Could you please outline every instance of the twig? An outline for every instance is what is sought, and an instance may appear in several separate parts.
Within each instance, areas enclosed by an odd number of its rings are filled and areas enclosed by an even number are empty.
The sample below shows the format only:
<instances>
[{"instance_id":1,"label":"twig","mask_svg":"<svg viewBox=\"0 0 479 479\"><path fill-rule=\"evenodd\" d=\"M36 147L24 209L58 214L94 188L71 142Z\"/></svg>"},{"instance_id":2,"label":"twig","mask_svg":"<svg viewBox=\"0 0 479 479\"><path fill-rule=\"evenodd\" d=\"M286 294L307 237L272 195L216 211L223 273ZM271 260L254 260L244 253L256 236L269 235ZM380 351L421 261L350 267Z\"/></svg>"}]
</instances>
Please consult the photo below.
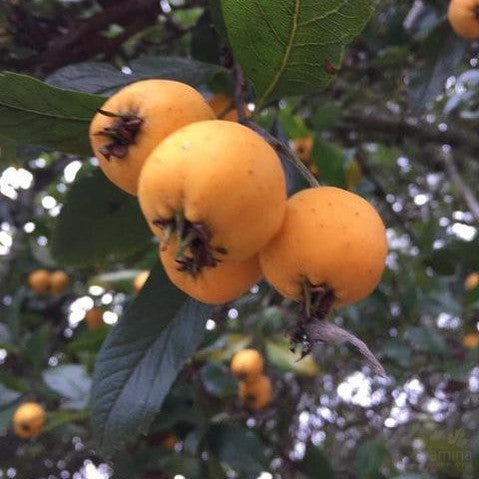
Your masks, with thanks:
<instances>
[{"instance_id":1,"label":"twig","mask_svg":"<svg viewBox=\"0 0 479 479\"><path fill-rule=\"evenodd\" d=\"M479 222L479 202L471 189L465 182L460 174L454 160L452 152L443 152L442 157L448 173L451 179L456 186L463 198L475 220Z\"/></svg>"},{"instance_id":2,"label":"twig","mask_svg":"<svg viewBox=\"0 0 479 479\"><path fill-rule=\"evenodd\" d=\"M235 90L234 94L235 106L237 111L239 124L240 123L244 124L246 119L245 110L245 91L246 85L244 75L242 70L239 64L236 61L234 65L235 85Z\"/></svg>"},{"instance_id":3,"label":"twig","mask_svg":"<svg viewBox=\"0 0 479 479\"><path fill-rule=\"evenodd\" d=\"M289 161L296 166L296 167L312 188L320 186L319 182L298 157L284 144L273 136L267 131L248 119L245 119L243 123L247 126L255 131L268 141L267 142L280 154L284 156Z\"/></svg>"}]
</instances>

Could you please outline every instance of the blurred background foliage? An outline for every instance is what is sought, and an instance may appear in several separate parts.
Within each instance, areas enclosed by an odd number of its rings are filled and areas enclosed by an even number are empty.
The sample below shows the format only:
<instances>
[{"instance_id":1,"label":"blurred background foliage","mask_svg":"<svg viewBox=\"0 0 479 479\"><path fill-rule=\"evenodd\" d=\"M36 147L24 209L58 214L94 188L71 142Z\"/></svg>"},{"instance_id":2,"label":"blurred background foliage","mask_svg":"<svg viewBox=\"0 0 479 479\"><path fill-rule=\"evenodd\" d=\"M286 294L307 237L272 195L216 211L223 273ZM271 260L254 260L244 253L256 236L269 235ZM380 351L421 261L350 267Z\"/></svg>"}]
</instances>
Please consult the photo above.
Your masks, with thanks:
<instances>
[{"instance_id":1,"label":"blurred background foliage","mask_svg":"<svg viewBox=\"0 0 479 479\"><path fill-rule=\"evenodd\" d=\"M352 330L379 356L389 376L378 379L349 347L315 346L312 356L297 362L284 335L291 307L262 284L237 301L208 313L203 343L181 371L147 434L122 446L110 460L96 449L92 433L97 417L90 417L89 400L95 357L106 335L137 294L132 283L139 270L150 270L157 263L156 250L139 215L135 201L116 190L97 172L95 160L83 151L58 152L51 144L35 145L49 125L31 119L32 142L13 141L5 117L0 123L1 152L0 201L0 478L60 479L267 478L451 479L479 477L479 286L469 274L479 271L479 161L478 107L479 95L479 44L456 38L445 19L446 0L378 1L372 18L359 38L348 46L341 67L330 84L321 94L283 98L267 105L254 120L291 146L323 183L349 188L376 204L388 228L389 252L387 269L378 290L368 299L332 315L331 320ZM0 62L3 70L29 74L58 87L106 96L129 81L154 75L182 80L199 88L207 96L217 93L233 94L232 58L221 31L216 1L82 0L9 0L0 5ZM239 407L236 384L227 367L234 352L251 345L263 351L274 387L274 401L270 407L253 415ZM28 442L15 437L9 423L16 406L29 398L42 403L48 412L47 426L39 437ZM27 274L38 268L67 270L70 287L62 294L41 296L27 289ZM99 327L87 327L84 315L95 306L104 312ZM286 165L291 192L302 184L290 165ZM26 95L34 95L38 86L22 83ZM0 114L8 113L8 101L0 97ZM51 130L54 145L63 131Z\"/></svg>"}]
</instances>

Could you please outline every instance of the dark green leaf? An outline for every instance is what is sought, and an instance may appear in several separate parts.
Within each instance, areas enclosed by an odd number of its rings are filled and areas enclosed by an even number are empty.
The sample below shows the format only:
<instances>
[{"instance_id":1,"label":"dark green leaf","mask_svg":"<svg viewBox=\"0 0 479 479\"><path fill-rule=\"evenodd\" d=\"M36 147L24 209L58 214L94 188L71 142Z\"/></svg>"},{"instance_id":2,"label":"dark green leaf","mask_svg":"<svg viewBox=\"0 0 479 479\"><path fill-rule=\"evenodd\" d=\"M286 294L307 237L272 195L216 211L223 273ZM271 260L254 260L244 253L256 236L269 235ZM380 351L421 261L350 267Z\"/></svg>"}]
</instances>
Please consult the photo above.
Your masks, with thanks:
<instances>
[{"instance_id":1,"label":"dark green leaf","mask_svg":"<svg viewBox=\"0 0 479 479\"><path fill-rule=\"evenodd\" d=\"M211 64L218 64L220 60L218 40L219 40L219 36L214 27L210 12L206 11L199 19L192 32L191 47L191 55L197 60Z\"/></svg>"},{"instance_id":2,"label":"dark green leaf","mask_svg":"<svg viewBox=\"0 0 479 479\"><path fill-rule=\"evenodd\" d=\"M201 464L199 460L185 454L176 454L174 455L170 455L159 461L158 462L161 470L167 473L169 477L174 477L178 475L183 476L189 479L201 479Z\"/></svg>"},{"instance_id":3,"label":"dark green leaf","mask_svg":"<svg viewBox=\"0 0 479 479\"><path fill-rule=\"evenodd\" d=\"M10 426L12 416L18 406L17 404L13 404L4 408L0 408L0 435L6 434L5 433Z\"/></svg>"},{"instance_id":4,"label":"dark green leaf","mask_svg":"<svg viewBox=\"0 0 479 479\"><path fill-rule=\"evenodd\" d=\"M21 394L19 392L8 389L2 384L0 382L0 407L4 407L10 404L19 398Z\"/></svg>"},{"instance_id":5,"label":"dark green leaf","mask_svg":"<svg viewBox=\"0 0 479 479\"><path fill-rule=\"evenodd\" d=\"M130 63L132 74L126 74L119 70L109 63L95 62L87 62L70 65L62 68L47 78L48 83L59 87L73 89L78 91L108 95L131 83L150 78L159 78L179 81L197 87L205 84L217 74L225 70L222 67L185 58L164 56L149 57L145 56L134 60Z\"/></svg>"},{"instance_id":6,"label":"dark green leaf","mask_svg":"<svg viewBox=\"0 0 479 479\"><path fill-rule=\"evenodd\" d=\"M259 109L269 100L288 95L316 93L327 85L332 77L334 68L339 68L344 46L359 34L371 15L373 2L369 0L357 0L353 2L345 2L341 0L330 0L326 2L318 2L314 0L285 0L281 2L253 2L246 0L222 0L222 9L229 41L233 49L233 53L256 88L257 96L257 104Z\"/></svg>"},{"instance_id":7,"label":"dark green leaf","mask_svg":"<svg viewBox=\"0 0 479 479\"><path fill-rule=\"evenodd\" d=\"M360 479L378 479L383 477L381 473L381 468L387 459L389 454L384 441L373 439L365 442L358 447L354 460L357 473Z\"/></svg>"},{"instance_id":8,"label":"dark green leaf","mask_svg":"<svg viewBox=\"0 0 479 479\"><path fill-rule=\"evenodd\" d=\"M85 370L83 365L68 364L50 368L43 372L43 379L50 389L58 393L63 398L62 407L66 409L84 409L88 403L91 385L91 380Z\"/></svg>"},{"instance_id":9,"label":"dark green leaf","mask_svg":"<svg viewBox=\"0 0 479 479\"><path fill-rule=\"evenodd\" d=\"M92 404L93 430L100 447L105 453L110 453L127 441L140 433L146 433L179 371L196 349L205 331L205 324L212 308L192 300L185 301L185 296L181 293L169 282L159 264L152 271L146 284L134 301L125 312L104 343L96 363L92 393Z\"/></svg>"},{"instance_id":10,"label":"dark green leaf","mask_svg":"<svg viewBox=\"0 0 479 479\"><path fill-rule=\"evenodd\" d=\"M22 357L36 373L39 373L46 363L46 354L48 350L48 344L50 340L52 332L52 327L48 324L44 324L41 328L27 335L24 340L21 349Z\"/></svg>"},{"instance_id":11,"label":"dark green leaf","mask_svg":"<svg viewBox=\"0 0 479 479\"><path fill-rule=\"evenodd\" d=\"M420 474L410 473L412 474L407 474L396 476L392 479L434 479L433 476L427 475L429 474Z\"/></svg>"},{"instance_id":12,"label":"dark green leaf","mask_svg":"<svg viewBox=\"0 0 479 479\"><path fill-rule=\"evenodd\" d=\"M57 150L84 155L91 154L88 133L89 124L97 109L105 101L103 97L55 88L29 76L11 73L2 73L0 77L0 129L2 136L8 140L24 144L39 144Z\"/></svg>"},{"instance_id":13,"label":"dark green leaf","mask_svg":"<svg viewBox=\"0 0 479 479\"><path fill-rule=\"evenodd\" d=\"M436 354L443 354L447 353L448 349L447 345L443 337L437 332L420 327L408 327L405 333L405 339L411 343L414 348L427 353Z\"/></svg>"},{"instance_id":14,"label":"dark green leaf","mask_svg":"<svg viewBox=\"0 0 479 479\"><path fill-rule=\"evenodd\" d=\"M323 141L316 136L312 153L312 161L319 169L321 181L328 185L344 188L346 187L346 180L344 167L346 159L343 151L338 147L332 144Z\"/></svg>"},{"instance_id":15,"label":"dark green leaf","mask_svg":"<svg viewBox=\"0 0 479 479\"><path fill-rule=\"evenodd\" d=\"M383 354L385 357L394 361L400 366L405 368L409 366L411 361L411 350L408 345L401 341L397 339L389 339L384 342L383 350Z\"/></svg>"},{"instance_id":16,"label":"dark green leaf","mask_svg":"<svg viewBox=\"0 0 479 479\"><path fill-rule=\"evenodd\" d=\"M311 444L308 444L304 458L302 462L301 469L307 476L310 479L314 479L318 478L325 479L333 479L336 477L329 460L325 454L324 450Z\"/></svg>"},{"instance_id":17,"label":"dark green leaf","mask_svg":"<svg viewBox=\"0 0 479 479\"><path fill-rule=\"evenodd\" d=\"M423 43L419 53L420 57L425 59L425 63L422 67L414 69L410 78L409 87L410 106L415 113L419 113L429 103L435 100L437 96L444 91L446 79L450 76L456 74L458 66L462 60L468 44L468 42L455 34L450 27L447 21L441 21L430 33L428 37Z\"/></svg>"},{"instance_id":18,"label":"dark green leaf","mask_svg":"<svg viewBox=\"0 0 479 479\"><path fill-rule=\"evenodd\" d=\"M207 442L212 452L218 457L221 462L225 462L233 469L241 473L241 477L245 477L249 479L256 479L259 474L267 469L267 461L264 455L264 446L254 432L240 427L225 425L213 425L207 433Z\"/></svg>"},{"instance_id":19,"label":"dark green leaf","mask_svg":"<svg viewBox=\"0 0 479 479\"><path fill-rule=\"evenodd\" d=\"M227 397L235 394L237 390L237 384L231 375L227 367L222 363L209 362L203 367L200 372L204 388L210 394L219 397Z\"/></svg>"},{"instance_id":20,"label":"dark green leaf","mask_svg":"<svg viewBox=\"0 0 479 479\"><path fill-rule=\"evenodd\" d=\"M151 236L136 199L123 192L109 181L100 170L96 170L92 174L80 177L72 186L67 195L65 203L55 227L52 242L52 252L56 259L63 264L82 265L82 266L109 263L137 252L148 245Z\"/></svg>"}]
</instances>

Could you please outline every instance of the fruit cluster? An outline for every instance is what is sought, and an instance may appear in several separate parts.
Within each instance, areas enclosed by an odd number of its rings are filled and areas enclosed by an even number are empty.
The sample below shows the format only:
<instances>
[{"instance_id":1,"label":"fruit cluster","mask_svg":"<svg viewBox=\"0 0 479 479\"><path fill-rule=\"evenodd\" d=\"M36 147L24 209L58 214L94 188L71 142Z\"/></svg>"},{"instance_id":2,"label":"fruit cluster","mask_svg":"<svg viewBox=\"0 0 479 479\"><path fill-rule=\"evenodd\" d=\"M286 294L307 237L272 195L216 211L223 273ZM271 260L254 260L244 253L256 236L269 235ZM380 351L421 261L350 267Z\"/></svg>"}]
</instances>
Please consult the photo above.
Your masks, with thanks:
<instances>
[{"instance_id":1,"label":"fruit cluster","mask_svg":"<svg viewBox=\"0 0 479 479\"><path fill-rule=\"evenodd\" d=\"M28 284L31 291L37 294L43 295L48 294L60 294L64 292L69 283L69 276L63 271L59 270L51 272L44 269L41 269L32 271L28 277Z\"/></svg>"},{"instance_id":2,"label":"fruit cluster","mask_svg":"<svg viewBox=\"0 0 479 479\"><path fill-rule=\"evenodd\" d=\"M90 129L92 147L104 172L117 186L138 197L141 209L153 233L159 240L159 256L168 276L174 284L189 295L203 302L217 304L228 302L243 294L263 277L285 297L302 303L308 316L335 306L344 306L367 296L377 285L384 267L387 248L384 225L375 209L362 198L348 191L330 187L320 187L304 190L287 199L284 172L278 155L264 138L251 129L234 121L217 120L206 100L194 89L181 83L163 80L146 80L129 85L110 98L93 119ZM231 106L222 99L223 113Z\"/></svg>"},{"instance_id":3,"label":"fruit cluster","mask_svg":"<svg viewBox=\"0 0 479 479\"><path fill-rule=\"evenodd\" d=\"M234 355L231 361L230 368L233 375L240 381L238 391L238 395L241 402L246 408L252 411L258 411L265 408L270 404L272 397L272 384L270 378L264 375L264 361L262 356L256 349L243 349Z\"/></svg>"},{"instance_id":4,"label":"fruit cluster","mask_svg":"<svg viewBox=\"0 0 479 479\"><path fill-rule=\"evenodd\" d=\"M466 39L472 40L479 39L479 2L476 0L451 0L448 9L448 20L456 34Z\"/></svg>"}]
</instances>

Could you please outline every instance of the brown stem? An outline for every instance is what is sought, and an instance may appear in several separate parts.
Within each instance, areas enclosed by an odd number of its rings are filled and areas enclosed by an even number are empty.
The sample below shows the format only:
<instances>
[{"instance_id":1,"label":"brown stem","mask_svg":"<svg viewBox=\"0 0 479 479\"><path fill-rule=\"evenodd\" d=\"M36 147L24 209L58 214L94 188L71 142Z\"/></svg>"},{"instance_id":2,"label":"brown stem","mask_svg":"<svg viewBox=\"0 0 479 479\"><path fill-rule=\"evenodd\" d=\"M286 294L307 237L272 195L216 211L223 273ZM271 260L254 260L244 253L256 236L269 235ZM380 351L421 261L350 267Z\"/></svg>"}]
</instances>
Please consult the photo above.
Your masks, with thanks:
<instances>
[{"instance_id":1,"label":"brown stem","mask_svg":"<svg viewBox=\"0 0 479 479\"><path fill-rule=\"evenodd\" d=\"M335 343L349 343L356 347L359 351L366 359L373 369L375 373L383 377L387 377L385 370L365 343L347 330L343 329L332 323L322 320L316 320L308 323L304 327L310 341L316 342Z\"/></svg>"},{"instance_id":2,"label":"brown stem","mask_svg":"<svg viewBox=\"0 0 479 479\"><path fill-rule=\"evenodd\" d=\"M316 187L321 186L319 182L298 157L284 144L273 136L266 130L262 128L249 119L245 119L243 123L250 128L262 136L279 154L283 155L292 163L293 163L311 187Z\"/></svg>"}]
</instances>

